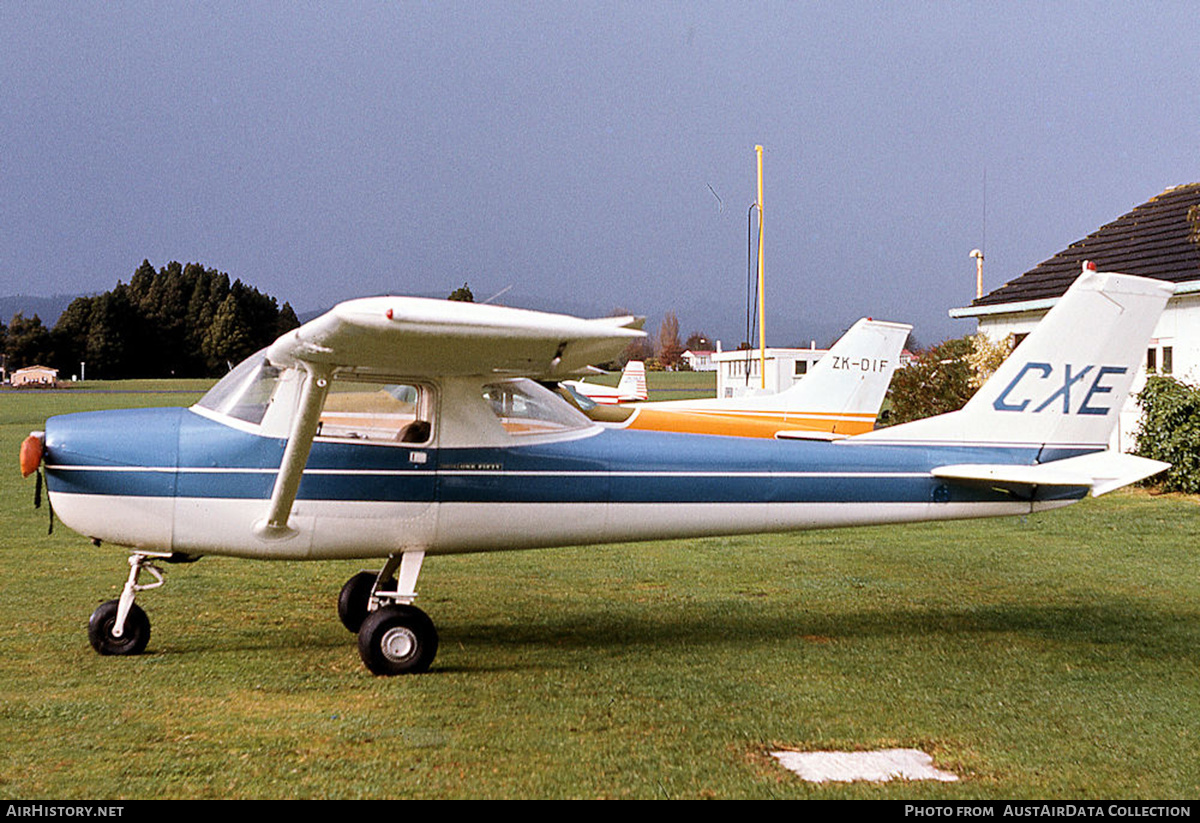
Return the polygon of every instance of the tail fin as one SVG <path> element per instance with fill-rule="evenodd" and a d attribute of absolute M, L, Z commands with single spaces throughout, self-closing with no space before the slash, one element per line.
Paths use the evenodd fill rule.
<path fill-rule="evenodd" d="M 644 361 L 629 361 L 623 370 L 622 375 L 617 387 L 617 391 L 622 400 L 633 399 L 645 401 L 648 397 Z"/>
<path fill-rule="evenodd" d="M 741 436 L 775 437 L 786 431 L 797 437 L 800 431 L 831 434 L 838 438 L 872 429 L 911 326 L 863 318 L 855 323 L 800 381 L 785 391 L 774 394 L 757 394 L 735 398 L 714 398 L 654 402 L 640 406 L 641 415 L 629 424 L 634 428 L 648 428 Z"/>
<path fill-rule="evenodd" d="M 872 421 L 878 414 L 912 326 L 863 318 L 856 322 L 820 359 L 806 376 L 788 389 L 771 398 L 755 398 L 761 406 L 765 400 L 778 410 L 825 414 L 867 414 Z"/>
<path fill-rule="evenodd" d="M 1106 448 L 1157 321 L 1175 287 L 1171 283 L 1133 276 L 1085 270 L 1045 317 L 962 410 L 871 432 L 852 439 L 908 443 L 1007 445 L 1089 452 Z"/>

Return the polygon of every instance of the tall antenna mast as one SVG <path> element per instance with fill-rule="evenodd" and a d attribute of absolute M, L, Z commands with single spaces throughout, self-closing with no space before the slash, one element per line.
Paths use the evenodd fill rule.
<path fill-rule="evenodd" d="M 764 242 L 763 213 L 763 145 L 756 145 L 757 171 L 757 197 L 756 204 L 758 212 L 758 280 L 759 308 L 760 368 L 761 388 L 766 389 L 765 344 L 765 301 L 764 258 L 763 254 Z"/>

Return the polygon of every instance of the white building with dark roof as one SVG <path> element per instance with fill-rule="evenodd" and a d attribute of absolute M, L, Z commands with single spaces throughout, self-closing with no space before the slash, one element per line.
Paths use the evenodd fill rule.
<path fill-rule="evenodd" d="M 1189 384 L 1200 385 L 1200 182 L 1172 187 L 1101 228 L 1008 283 L 972 302 L 970 306 L 949 310 L 952 318 L 976 318 L 979 331 L 998 341 L 1012 334 L 1019 343 L 1058 300 L 1081 271 L 1085 261 L 1092 261 L 1098 270 L 1124 273 L 1175 282 L 1176 294 L 1171 298 L 1148 346 L 1146 359 L 1133 387 L 1133 395 L 1143 386 L 1147 371 L 1171 375 Z M 1133 448 L 1139 414 L 1131 395 L 1113 443 L 1124 451 Z"/>

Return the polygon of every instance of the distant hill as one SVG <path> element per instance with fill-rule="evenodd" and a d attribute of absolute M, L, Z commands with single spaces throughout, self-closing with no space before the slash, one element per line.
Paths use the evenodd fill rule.
<path fill-rule="evenodd" d="M 46 328 L 51 328 L 56 324 L 59 317 L 72 301 L 82 295 L 55 295 L 48 297 L 26 295 L 0 296 L 0 321 L 7 326 L 15 314 L 20 313 L 29 318 L 36 314 Z"/>

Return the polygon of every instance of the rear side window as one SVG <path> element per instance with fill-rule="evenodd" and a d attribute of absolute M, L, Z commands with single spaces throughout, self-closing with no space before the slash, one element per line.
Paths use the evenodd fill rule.
<path fill-rule="evenodd" d="M 483 396 L 507 433 L 515 437 L 556 434 L 589 428 L 592 424 L 585 416 L 566 402 L 563 398 L 528 379 L 517 379 L 483 386 Z"/>

